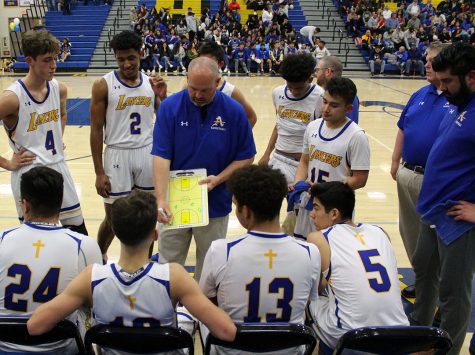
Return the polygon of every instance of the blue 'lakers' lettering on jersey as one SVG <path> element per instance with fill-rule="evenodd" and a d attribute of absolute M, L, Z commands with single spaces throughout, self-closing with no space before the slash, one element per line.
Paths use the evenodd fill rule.
<path fill-rule="evenodd" d="M 309 161 L 316 160 L 317 160 L 330 165 L 335 168 L 336 167 L 340 165 L 342 158 L 342 156 L 337 155 L 329 153 L 316 149 L 315 145 L 311 145 L 310 147 L 309 154 Z"/>
<path fill-rule="evenodd" d="M 55 109 L 41 114 L 38 114 L 35 112 L 30 113 L 30 120 L 29 125 L 27 131 L 29 132 L 37 130 L 38 126 L 52 121 L 57 122 L 60 118 L 59 109 Z"/>
<path fill-rule="evenodd" d="M 152 103 L 152 98 L 149 96 L 126 97 L 126 95 L 120 95 L 119 98 L 118 103 L 116 107 L 116 110 L 123 110 L 128 107 L 133 106 L 141 106 L 150 107 Z"/>
<path fill-rule="evenodd" d="M 299 121 L 303 123 L 309 123 L 312 117 L 313 117 L 313 113 L 306 112 L 298 110 L 287 108 L 284 106 L 280 105 L 278 108 L 277 113 L 278 111 L 278 116 L 282 119 L 293 119 Z"/>

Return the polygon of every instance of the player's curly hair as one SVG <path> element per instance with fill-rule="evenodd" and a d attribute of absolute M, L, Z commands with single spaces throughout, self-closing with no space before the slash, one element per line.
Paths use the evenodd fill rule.
<path fill-rule="evenodd" d="M 311 194 L 312 198 L 317 198 L 324 207 L 327 214 L 333 209 L 337 209 L 340 213 L 342 220 L 351 219 L 355 204 L 355 195 L 353 190 L 346 184 L 342 182 L 335 181 L 331 182 L 327 182 L 314 184 L 311 189 Z"/>
<path fill-rule="evenodd" d="M 128 196 L 118 199 L 112 204 L 111 211 L 111 222 L 113 231 L 121 242 L 128 246 L 135 246 L 146 241 L 151 241 L 150 237 L 153 231 L 156 227 L 158 211 L 155 195 L 137 190 L 133 190 Z"/>
<path fill-rule="evenodd" d="M 134 32 L 130 31 L 122 31 L 114 36 L 110 42 L 109 46 L 114 52 L 118 50 L 124 50 L 133 49 L 139 52 L 142 46 L 142 38 Z"/>
<path fill-rule="evenodd" d="M 326 87 L 326 91 L 333 97 L 339 97 L 344 99 L 346 105 L 352 104 L 357 93 L 357 89 L 356 86 L 352 80 L 347 78 L 335 78 L 335 77 L 328 81 Z"/>
<path fill-rule="evenodd" d="M 315 69 L 316 63 L 315 59 L 312 55 L 307 53 L 297 54 L 289 55 L 285 56 L 279 68 L 279 72 L 284 79 L 289 82 L 294 83 L 300 83 L 309 80 L 313 74 Z"/>
<path fill-rule="evenodd" d="M 237 204 L 237 209 L 245 206 L 251 210 L 254 216 L 256 222 L 272 221 L 279 215 L 283 199 L 287 194 L 287 183 L 283 174 L 278 170 L 274 170 L 266 166 L 251 165 L 237 170 L 232 174 L 227 183 L 228 190 L 232 193 Z"/>

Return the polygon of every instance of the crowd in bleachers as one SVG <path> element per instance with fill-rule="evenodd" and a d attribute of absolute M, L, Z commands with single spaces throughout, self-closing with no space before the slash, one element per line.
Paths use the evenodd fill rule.
<path fill-rule="evenodd" d="M 252 70 L 262 74 L 265 70 L 271 73 L 277 72 L 284 55 L 298 53 L 312 53 L 318 58 L 331 53 L 325 48 L 325 42 L 319 43 L 318 38 L 315 43 L 300 36 L 289 21 L 288 11 L 293 8 L 293 0 L 269 0 L 265 2 L 258 0 L 247 0 L 247 7 L 254 10 L 248 17 L 244 25 L 241 16 L 241 6 L 234 0 L 216 14 L 211 14 L 208 8 L 202 9 L 201 14 L 197 14 L 189 7 L 184 15 L 170 15 L 170 9 L 160 8 L 158 12 L 156 8 L 148 9 L 145 4 L 130 9 L 131 29 L 142 36 L 144 43 L 142 54 L 141 68 L 145 71 L 170 71 L 185 72 L 189 62 L 197 56 L 199 44 L 204 41 L 213 41 L 223 46 L 226 54 L 224 72 L 234 71 L 236 74 L 240 70 L 248 75 Z M 255 11 L 263 8 L 261 16 Z"/>
<path fill-rule="evenodd" d="M 367 57 L 373 74 L 375 64 L 379 65 L 382 74 L 384 70 L 384 62 L 391 65 L 403 75 L 417 73 L 424 76 L 424 62 L 426 53 L 430 43 L 436 41 L 451 43 L 458 41 L 475 42 L 474 24 L 475 16 L 470 9 L 470 0 L 443 0 L 435 7 L 430 0 L 398 1 L 396 11 L 391 11 L 388 5 L 379 0 L 343 0 L 340 5 L 341 14 L 346 21 L 348 35 L 354 38 L 356 44 L 362 51 L 363 56 Z"/>

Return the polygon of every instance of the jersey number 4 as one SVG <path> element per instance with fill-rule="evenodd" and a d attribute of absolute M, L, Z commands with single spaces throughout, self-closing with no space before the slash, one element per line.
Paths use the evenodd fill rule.
<path fill-rule="evenodd" d="M 13 278 L 20 276 L 18 283 L 10 283 L 5 289 L 4 305 L 6 309 L 22 312 L 28 312 L 28 300 L 16 296 L 22 295 L 29 290 L 31 281 L 31 271 L 27 265 L 19 264 L 14 264 L 7 270 L 7 276 Z M 48 271 L 40 283 L 36 288 L 32 296 L 33 302 L 44 303 L 54 298 L 57 294 L 59 280 L 60 268 L 56 267 L 52 267 Z"/>
<path fill-rule="evenodd" d="M 281 316 L 279 319 L 276 313 L 266 313 L 266 322 L 289 322 L 291 317 L 292 309 L 290 303 L 293 298 L 293 290 L 294 286 L 292 282 L 289 278 L 275 278 L 269 283 L 268 290 L 268 294 L 280 294 L 282 289 L 282 298 L 277 299 L 276 307 L 281 309 Z M 261 278 L 255 277 L 250 283 L 246 285 L 246 289 L 249 293 L 248 313 L 244 318 L 244 322 L 260 322 L 259 311 L 260 300 Z"/>
<path fill-rule="evenodd" d="M 375 291 L 379 293 L 383 292 L 387 292 L 391 287 L 391 282 L 387 270 L 383 265 L 379 263 L 375 263 L 371 262 L 371 258 L 374 257 L 380 256 L 380 255 L 377 249 L 372 249 L 368 250 L 362 250 L 358 251 L 360 257 L 367 273 L 377 272 L 380 276 L 381 282 L 380 282 L 375 278 L 368 278 L 369 286 Z"/>
<path fill-rule="evenodd" d="M 52 155 L 56 155 L 57 151 L 56 153 L 54 138 L 53 132 L 52 130 L 48 130 L 46 134 L 45 146 L 46 150 L 50 150 L 52 154 Z"/>

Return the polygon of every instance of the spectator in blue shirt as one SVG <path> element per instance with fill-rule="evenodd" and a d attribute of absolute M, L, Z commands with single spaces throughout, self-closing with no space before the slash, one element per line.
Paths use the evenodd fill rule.
<path fill-rule="evenodd" d="M 417 70 L 421 76 L 424 76 L 424 64 L 422 60 L 422 54 L 418 48 L 417 48 L 415 43 L 411 43 L 410 48 L 407 52 L 408 58 L 405 65 L 405 74 L 407 77 L 410 73 L 412 68 L 415 72 Z"/>
<path fill-rule="evenodd" d="M 249 59 L 247 50 L 246 49 L 243 42 L 241 42 L 238 48 L 234 49 L 232 53 L 232 59 L 234 60 L 235 70 L 235 74 L 239 74 L 239 67 L 241 67 L 246 74 L 249 74 L 249 71 L 247 67 L 247 63 Z"/>
<path fill-rule="evenodd" d="M 258 58 L 260 61 L 260 67 L 259 72 L 261 75 L 264 71 L 264 63 L 267 62 L 269 67 L 269 71 L 273 70 L 272 69 L 272 61 L 271 61 L 269 52 L 265 47 L 265 43 L 261 43 L 260 46 L 260 48 L 258 52 Z"/>

